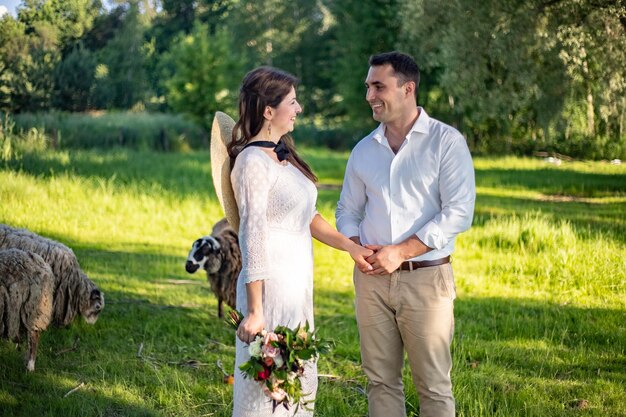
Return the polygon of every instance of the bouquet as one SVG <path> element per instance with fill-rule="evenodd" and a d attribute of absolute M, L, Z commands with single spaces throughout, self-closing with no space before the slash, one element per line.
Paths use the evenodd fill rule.
<path fill-rule="evenodd" d="M 293 329 L 282 326 L 278 326 L 271 332 L 264 331 L 256 336 L 253 342 L 249 346 L 250 359 L 239 367 L 245 377 L 250 378 L 260 383 L 264 392 L 272 401 L 274 412 L 280 404 L 288 410 L 291 404 L 296 404 L 296 410 L 301 406 L 306 407 L 307 403 L 304 398 L 308 393 L 303 393 L 300 379 L 304 373 L 304 361 L 315 359 L 322 353 L 329 352 L 332 343 L 317 338 L 315 332 L 311 332 L 307 321 L 304 326 L 300 325 Z M 236 329 L 239 325 L 243 318 L 242 313 L 231 309 L 228 320 L 229 324 Z"/>

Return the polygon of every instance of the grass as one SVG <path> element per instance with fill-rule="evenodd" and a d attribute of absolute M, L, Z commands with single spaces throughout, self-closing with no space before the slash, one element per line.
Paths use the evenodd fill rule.
<path fill-rule="evenodd" d="M 108 149 L 118 146 L 134 149 L 147 150 L 182 151 L 191 149 L 206 149 L 208 144 L 207 134 L 200 126 L 180 115 L 162 113 L 140 112 L 108 112 L 70 113 L 53 111 L 40 113 L 23 113 L 10 117 L 15 120 L 14 133 L 19 132 L 45 134 L 58 149 Z"/>
<path fill-rule="evenodd" d="M 10 342 L 0 341 L 0 416 L 229 416 L 232 405 L 232 387 L 224 383 L 218 360 L 227 372 L 233 372 L 234 335 L 217 317 L 217 303 L 202 274 L 188 275 L 183 264 L 192 241 L 205 234 L 222 215 L 210 181 L 209 155 L 205 152 L 169 154 L 145 151 L 114 150 L 108 151 L 22 151 L 17 158 L 0 163 L 0 222 L 26 228 L 72 246 L 83 268 L 105 293 L 107 304 L 99 321 L 91 327 L 78 319 L 67 329 L 50 329 L 43 334 L 35 373 L 26 374 L 20 352 Z M 558 167 L 533 159 L 509 158 L 475 159 L 478 194 L 474 227 L 459 237 L 454 261 L 457 289 L 453 379 L 459 416 L 626 416 L 626 355 L 626 167 L 599 163 L 565 163 Z M 351 263 L 347 255 L 315 243 L 315 290 L 316 324 L 322 334 L 338 342 L 334 351 L 320 360 L 320 372 L 339 378 L 322 377 L 316 407 L 318 416 L 363 416 L 367 414 L 366 380 L 360 368 L 358 338 L 353 311 Z M 347 154 L 307 148 L 303 153 L 327 187 L 320 191 L 318 208 L 327 219 L 332 220 Z M 418 400 L 405 368 L 408 415 L 418 415 Z"/>

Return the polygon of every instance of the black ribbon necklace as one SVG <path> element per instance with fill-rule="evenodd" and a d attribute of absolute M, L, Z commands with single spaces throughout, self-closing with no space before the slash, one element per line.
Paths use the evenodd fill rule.
<path fill-rule="evenodd" d="M 285 144 L 282 139 L 277 143 L 270 141 L 257 141 L 251 142 L 244 146 L 244 149 L 248 147 L 253 146 L 268 148 L 272 148 L 277 155 L 279 161 L 283 161 L 287 159 L 288 155 L 290 154 L 289 150 Z"/>

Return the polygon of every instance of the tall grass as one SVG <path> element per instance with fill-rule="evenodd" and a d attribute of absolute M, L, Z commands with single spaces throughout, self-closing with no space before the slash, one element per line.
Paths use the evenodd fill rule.
<path fill-rule="evenodd" d="M 184 259 L 193 240 L 209 232 L 211 227 L 222 215 L 211 185 L 208 153 L 169 154 L 117 149 L 109 152 L 81 151 L 22 152 L 0 168 L 0 222 L 31 229 L 73 247 L 84 269 L 106 294 L 107 305 L 99 321 L 91 327 L 79 320 L 67 329 L 49 329 L 42 338 L 35 374 L 26 374 L 20 353 L 9 343 L 0 341 L 0 416 L 230 416 L 233 387 L 224 383 L 218 360 L 229 374 L 233 372 L 234 335 L 217 317 L 217 304 L 202 274 L 188 275 L 184 270 Z M 575 163 L 553 166 L 537 160 L 513 158 L 487 159 L 475 159 L 478 193 L 474 227 L 459 237 L 454 259 L 457 288 L 453 378 L 459 416 L 626 416 L 624 393 L 626 386 L 626 167 L 601 163 Z M 315 323 L 323 335 L 338 342 L 334 351 L 320 360 L 320 388 L 316 408 L 318 416 L 363 416 L 367 414 L 366 380 L 360 368 L 358 334 L 354 318 L 351 262 L 347 255 L 315 243 Z M 326 186 L 320 192 L 318 209 L 331 222 L 347 154 L 307 148 L 304 153 Z M 409 370 L 404 368 L 408 415 L 418 415 L 419 401 L 411 383 Z"/>
<path fill-rule="evenodd" d="M 27 113 L 14 116 L 17 131 L 27 132 L 36 129 L 47 136 L 51 147 L 61 149 L 106 149 L 121 147 L 139 150 L 181 151 L 187 151 L 191 149 L 206 149 L 208 144 L 206 132 L 199 126 L 180 115 L 160 113 L 133 112 L 70 113 L 56 112 L 46 113 Z"/>

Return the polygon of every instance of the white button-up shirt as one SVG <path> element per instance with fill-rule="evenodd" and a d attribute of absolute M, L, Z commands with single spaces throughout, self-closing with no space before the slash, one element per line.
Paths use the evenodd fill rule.
<path fill-rule="evenodd" d="M 419 107 L 420 113 L 396 155 L 392 150 L 385 135 L 385 124 L 381 125 L 356 145 L 351 154 L 347 164 L 343 186 L 336 213 L 337 229 L 347 237 L 359 236 L 362 244 L 397 244 L 415 234 L 426 246 L 434 249 L 412 260 L 433 260 L 453 254 L 455 235 L 468 229 L 472 223 L 475 198 L 475 183 L 472 159 L 464 137 L 454 128 L 429 117 L 423 109 Z"/>

